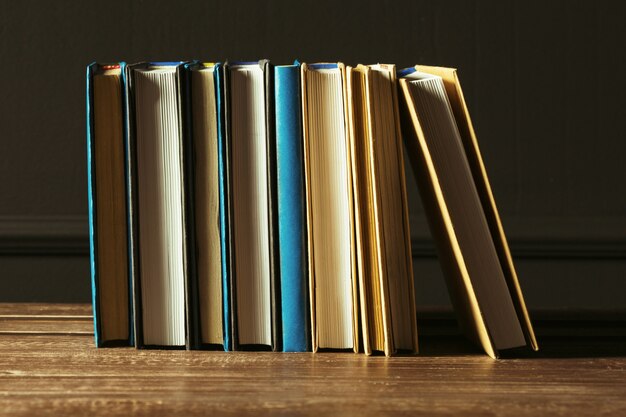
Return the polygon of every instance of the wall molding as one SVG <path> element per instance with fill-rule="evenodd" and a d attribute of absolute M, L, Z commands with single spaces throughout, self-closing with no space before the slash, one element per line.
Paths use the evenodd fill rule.
<path fill-rule="evenodd" d="M 0 256 L 89 256 L 88 227 L 87 216 L 0 216 Z"/>
<path fill-rule="evenodd" d="M 0 256 L 89 256 L 88 231 L 87 216 L 75 215 L 77 216 L 0 216 Z M 626 230 L 617 225 L 611 229 L 619 233 L 625 233 L 624 238 L 607 234 L 603 236 L 597 234 L 598 228 L 585 229 L 585 232 L 574 233 L 568 225 L 554 226 L 549 235 L 537 233 L 535 237 L 525 228 L 520 226 L 512 228 L 509 233 L 509 242 L 513 256 L 517 259 L 542 259 L 559 260 L 575 259 L 588 260 L 626 260 Z M 415 259 L 436 259 L 436 250 L 425 226 L 425 222 L 418 222 L 416 235 L 412 237 L 412 254 Z M 524 233 L 517 233 L 515 229 L 524 230 Z"/>

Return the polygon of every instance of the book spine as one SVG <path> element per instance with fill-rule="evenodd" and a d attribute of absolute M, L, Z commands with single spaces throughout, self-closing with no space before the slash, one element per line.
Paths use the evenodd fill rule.
<path fill-rule="evenodd" d="M 124 86 L 125 120 L 125 142 L 127 206 L 128 241 L 129 277 L 131 287 L 132 319 L 133 344 L 137 348 L 143 348 L 143 322 L 141 297 L 140 268 L 138 240 L 139 235 L 137 214 L 138 210 L 137 197 L 136 155 L 135 106 L 133 70 L 145 64 L 140 63 L 123 67 Z"/>
<path fill-rule="evenodd" d="M 223 315 L 223 325 L 224 351 L 230 351 L 233 349 L 231 337 L 232 333 L 231 321 L 230 284 L 230 240 L 229 227 L 228 182 L 228 175 L 227 171 L 228 167 L 227 159 L 226 114 L 225 92 L 226 84 L 223 64 L 216 64 L 214 73 L 215 75 L 218 141 L 218 166 L 219 188 L 219 215 L 221 239 L 220 239 L 222 258 Z"/>
<path fill-rule="evenodd" d="M 123 120 L 122 126 L 123 132 L 125 167 L 125 185 L 127 214 L 126 218 L 127 234 L 128 276 L 128 289 L 129 335 L 129 345 L 135 346 L 135 329 L 134 324 L 135 320 L 134 311 L 132 268 L 132 250 L 130 240 L 130 231 L 131 225 L 129 215 L 129 201 L 130 197 L 129 188 L 129 182 L 128 161 L 129 157 L 128 148 L 129 134 L 128 115 L 129 109 L 127 97 L 127 81 L 126 62 L 120 62 L 119 65 L 121 73 L 122 114 Z"/>
<path fill-rule="evenodd" d="M 278 351 L 282 350 L 282 328 L 280 280 L 279 259 L 278 214 L 277 199 L 276 134 L 275 99 L 275 77 L 274 66 L 267 60 L 261 60 L 260 64 L 264 72 L 265 86 L 266 136 L 267 181 L 268 189 L 268 206 L 270 281 L 272 340 L 272 351 Z"/>
<path fill-rule="evenodd" d="M 93 72 L 97 65 L 93 63 L 87 66 L 86 81 L 86 99 L 87 127 L 86 135 L 87 139 L 87 165 L 88 187 L 88 210 L 89 232 L 90 262 L 90 273 L 92 292 L 92 299 L 94 330 L 94 337 L 96 346 L 100 347 L 102 342 L 100 338 L 99 323 L 100 319 L 98 299 L 98 290 L 96 250 L 96 232 L 95 221 L 96 217 L 95 186 L 94 146 L 93 141 L 94 128 L 93 111 L 93 86 L 92 82 Z"/>
<path fill-rule="evenodd" d="M 283 352 L 303 352 L 308 350 L 308 325 L 306 245 L 304 185 L 301 114 L 300 77 L 300 69 L 298 65 L 275 67 L 275 108 L 278 215 L 279 261 L 281 304 Z"/>
<path fill-rule="evenodd" d="M 195 182 L 193 130 L 191 107 L 191 76 L 190 67 L 196 63 L 192 62 L 178 67 L 178 81 L 180 132 L 182 144 L 183 190 L 185 235 L 184 239 L 185 249 L 184 253 L 185 259 L 185 293 L 186 349 L 199 349 L 200 345 L 198 283 L 196 256 L 195 199 L 194 186 Z"/>

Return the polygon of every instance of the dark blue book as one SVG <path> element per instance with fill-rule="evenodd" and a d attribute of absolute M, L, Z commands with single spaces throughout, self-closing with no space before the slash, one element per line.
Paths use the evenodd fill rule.
<path fill-rule="evenodd" d="M 300 64 L 274 67 L 274 77 L 276 144 L 278 227 L 282 334 L 283 352 L 303 352 L 309 349 L 308 331 L 307 274 L 305 204 L 303 161 L 303 150 L 300 77 Z"/>
<path fill-rule="evenodd" d="M 87 158 L 90 260 L 95 343 L 98 347 L 110 345 L 130 345 L 134 343 L 131 287 L 129 261 L 126 175 L 125 170 L 127 158 L 125 142 L 128 134 L 125 113 L 125 62 L 105 65 L 93 63 L 87 67 L 86 101 L 87 119 Z"/>

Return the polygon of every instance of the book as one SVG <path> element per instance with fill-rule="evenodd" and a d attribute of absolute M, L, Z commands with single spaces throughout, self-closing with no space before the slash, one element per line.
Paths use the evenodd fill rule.
<path fill-rule="evenodd" d="M 180 75 L 184 62 L 166 62 L 162 63 L 143 63 L 127 66 L 127 85 L 129 138 L 128 143 L 128 174 L 131 262 L 134 296 L 135 337 L 136 347 L 154 347 L 183 348 L 190 345 L 186 325 L 185 297 L 187 281 L 185 198 L 185 186 L 182 122 L 182 101 L 180 95 Z"/>
<path fill-rule="evenodd" d="M 228 85 L 223 63 L 215 63 L 214 68 L 216 98 L 218 161 L 219 220 L 220 234 L 221 262 L 222 288 L 222 317 L 224 344 L 224 350 L 229 351 L 233 349 L 232 342 L 233 331 L 232 327 L 233 317 L 231 305 L 231 296 L 232 292 L 230 287 L 232 258 L 231 237 L 231 216 L 229 194 L 230 196 L 230 165 L 228 157 L 230 153 L 230 145 L 228 139 L 227 130 L 228 113 L 227 96 Z"/>
<path fill-rule="evenodd" d="M 124 115 L 125 62 L 113 64 L 90 64 L 87 68 L 87 152 L 90 263 L 95 342 L 97 346 L 133 344 L 132 315 L 127 233 L 125 167 L 126 163 L 125 143 L 126 123 Z"/>
<path fill-rule="evenodd" d="M 308 291 L 306 247 L 306 232 L 304 174 L 302 140 L 302 123 L 300 79 L 300 64 L 275 66 L 274 72 L 277 188 L 278 229 L 281 310 L 282 346 L 284 352 L 307 352 L 309 344 Z"/>
<path fill-rule="evenodd" d="M 409 159 L 415 174 L 451 297 L 462 327 L 470 338 L 480 345 L 490 357 L 497 358 L 501 351 L 528 346 L 537 351 L 537 344 L 483 162 L 456 70 L 438 67 L 417 66 L 400 72 L 402 126 Z"/>
<path fill-rule="evenodd" d="M 388 356 L 398 352 L 417 353 L 417 330 L 410 236 L 402 145 L 397 96 L 397 83 L 394 65 L 377 64 L 368 66 L 347 67 L 349 129 L 352 154 L 352 160 L 356 238 L 362 335 L 364 352 L 369 355 L 374 351 L 384 352 Z"/>
<path fill-rule="evenodd" d="M 345 66 L 341 63 L 323 63 L 319 64 L 301 64 L 305 182 L 307 213 L 307 240 L 309 271 L 309 292 L 311 319 L 311 339 L 313 352 L 321 348 L 359 350 L 357 279 L 356 274 L 356 254 L 354 236 L 354 213 L 353 208 L 351 156 L 348 137 L 348 122 L 346 108 L 346 83 Z"/>
<path fill-rule="evenodd" d="M 231 325 L 233 349 L 280 349 L 278 309 L 278 292 L 279 272 L 276 259 L 278 248 L 275 202 L 276 184 L 273 85 L 273 71 L 269 62 L 264 60 L 257 62 L 237 62 L 224 64 L 227 89 L 226 131 L 228 147 L 229 183 L 228 195 L 230 210 L 231 269 L 230 280 L 232 319 Z"/>
<path fill-rule="evenodd" d="M 223 305 L 224 299 L 222 252 L 220 220 L 220 199 L 218 105 L 218 64 L 192 62 L 184 65 L 180 78 L 181 86 L 185 157 L 186 193 L 187 244 L 188 278 L 186 295 L 188 339 L 192 348 L 224 349 L 225 341 Z"/>

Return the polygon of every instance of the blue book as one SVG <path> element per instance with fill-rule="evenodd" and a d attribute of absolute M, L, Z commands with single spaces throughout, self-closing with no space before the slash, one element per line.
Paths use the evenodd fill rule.
<path fill-rule="evenodd" d="M 300 64 L 274 67 L 274 73 L 277 182 L 279 258 L 281 305 L 282 335 L 283 352 L 303 352 L 309 349 L 308 331 L 307 274 L 305 208 L 301 113 Z"/>
<path fill-rule="evenodd" d="M 230 207 L 228 195 L 230 194 L 229 171 L 230 166 L 228 162 L 229 147 L 226 132 L 227 111 L 228 107 L 226 101 L 227 96 L 226 91 L 228 85 L 225 75 L 224 66 L 219 63 L 215 65 L 216 106 L 217 112 L 218 144 L 218 165 L 219 187 L 219 209 L 222 262 L 223 316 L 224 336 L 224 350 L 229 351 L 233 350 L 232 339 L 232 322 L 230 281 L 231 267 L 231 236 Z"/>
<path fill-rule="evenodd" d="M 92 63 L 87 68 L 86 84 L 88 201 L 89 221 L 90 262 L 95 343 L 97 347 L 115 345 L 130 345 L 134 344 L 130 264 L 129 259 L 126 175 L 125 169 L 127 158 L 125 142 L 127 137 L 127 126 L 125 114 L 125 62 L 106 65 Z"/>

